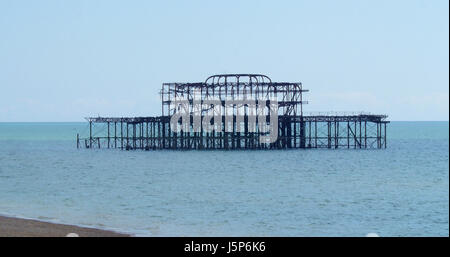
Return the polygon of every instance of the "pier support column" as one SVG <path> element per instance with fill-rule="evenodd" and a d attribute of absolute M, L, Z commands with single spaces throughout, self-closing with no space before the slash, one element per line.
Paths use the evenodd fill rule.
<path fill-rule="evenodd" d="M 351 122 L 347 121 L 347 146 L 349 150 L 350 147 L 350 123 Z"/>
<path fill-rule="evenodd" d="M 319 147 L 317 145 L 317 120 L 315 120 L 315 148 Z"/>
<path fill-rule="evenodd" d="M 107 141 L 108 145 L 107 148 L 110 148 L 110 122 L 107 122 Z"/>
<path fill-rule="evenodd" d="M 365 143 L 364 144 L 366 149 L 367 147 L 367 121 L 364 122 L 365 128 L 364 133 L 365 131 L 364 139 Z"/>
<path fill-rule="evenodd" d="M 117 122 L 114 122 L 114 148 L 117 148 Z"/>
<path fill-rule="evenodd" d="M 92 121 L 90 121 L 89 124 L 89 132 L 90 130 L 89 134 L 90 132 L 89 144 L 89 148 L 92 148 Z"/>
<path fill-rule="evenodd" d="M 306 142 L 305 127 L 305 123 L 303 119 L 303 116 L 300 120 L 300 148 L 306 148 Z"/>

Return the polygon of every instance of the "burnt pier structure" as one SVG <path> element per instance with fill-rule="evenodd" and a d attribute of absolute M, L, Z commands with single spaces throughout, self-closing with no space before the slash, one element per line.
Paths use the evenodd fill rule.
<path fill-rule="evenodd" d="M 307 92 L 300 82 L 272 82 L 269 77 L 259 74 L 225 74 L 208 77 L 205 82 L 191 83 L 164 83 L 160 92 L 161 98 L 162 115 L 154 117 L 92 117 L 86 118 L 89 124 L 89 134 L 81 137 L 77 134 L 77 148 L 116 148 L 125 150 L 188 149 L 278 149 L 301 148 L 321 148 L 338 149 L 342 148 L 363 149 L 374 148 L 379 149 L 387 147 L 387 115 L 377 115 L 365 113 L 331 113 L 303 114 L 303 105 L 307 103 L 303 99 L 303 93 Z M 276 111 L 266 111 L 265 116 L 259 116 L 246 104 L 239 104 L 242 99 L 259 101 L 264 100 L 264 109 L 276 101 Z M 276 140 L 268 142 L 261 139 L 261 135 L 267 135 L 267 131 L 263 130 L 261 126 L 253 125 L 251 121 L 270 123 L 272 115 L 277 115 L 275 130 Z M 197 116 L 201 122 L 205 122 L 203 117 L 219 109 L 220 116 L 214 116 L 206 122 L 214 125 L 214 119 L 220 119 L 220 123 L 211 130 L 204 130 L 202 125 L 195 127 L 195 120 Z M 174 103 L 181 98 L 189 108 L 184 117 L 188 120 L 187 125 L 183 125 L 183 118 L 177 119 L 174 127 L 172 118 L 181 107 Z M 208 103 L 208 99 L 214 99 L 217 106 L 211 107 Z"/>

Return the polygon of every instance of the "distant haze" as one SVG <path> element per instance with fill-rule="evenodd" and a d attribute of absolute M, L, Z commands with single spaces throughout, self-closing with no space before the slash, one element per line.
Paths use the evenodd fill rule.
<path fill-rule="evenodd" d="M 310 92 L 303 97 L 310 102 L 303 110 L 308 111 L 362 111 L 389 115 L 391 120 L 449 120 L 449 8 L 447 0 L 424 1 L 159 1 L 107 1 L 0 1 L 0 121 L 80 121 L 87 116 L 147 116 L 160 115 L 161 107 L 158 93 L 163 82 L 200 82 L 210 75 L 221 73 L 262 73 L 277 81 L 301 82 Z"/>

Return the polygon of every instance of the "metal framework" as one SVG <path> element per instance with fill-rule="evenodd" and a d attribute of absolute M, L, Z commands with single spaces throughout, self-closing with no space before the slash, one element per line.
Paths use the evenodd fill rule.
<path fill-rule="evenodd" d="M 303 98 L 303 93 L 309 91 L 302 88 L 302 84 L 298 82 L 273 82 L 269 77 L 259 74 L 223 74 L 208 77 L 205 82 L 191 83 L 164 83 L 160 92 L 162 103 L 162 115 L 155 117 L 130 117 L 126 118 L 96 117 L 86 118 L 89 123 L 89 135 L 82 138 L 77 134 L 77 147 L 94 148 L 118 148 L 127 150 L 138 149 L 148 150 L 155 149 L 276 149 L 301 148 L 352 148 L 356 149 L 367 148 L 386 148 L 387 144 L 386 128 L 388 123 L 386 115 L 358 114 L 334 114 L 304 115 L 302 105 L 307 103 Z M 189 128 L 178 132 L 171 130 L 170 123 L 171 117 L 176 113 L 176 106 L 172 103 L 179 98 L 186 99 L 191 108 L 189 115 L 191 122 L 195 114 L 204 117 L 210 108 L 196 108 L 193 102 L 198 101 L 203 104 L 207 99 L 213 98 L 217 100 L 224 113 L 231 113 L 231 119 L 225 119 L 225 115 L 222 116 L 222 129 L 210 131 L 194 130 L 192 123 Z M 249 120 L 259 119 L 245 106 L 226 106 L 226 101 L 239 99 L 255 100 L 262 99 L 273 99 L 277 100 L 278 128 L 278 136 L 275 142 L 267 143 L 260 140 L 261 133 L 258 129 L 254 131 L 249 129 Z M 237 108 L 242 108 L 242 112 L 238 112 Z"/>

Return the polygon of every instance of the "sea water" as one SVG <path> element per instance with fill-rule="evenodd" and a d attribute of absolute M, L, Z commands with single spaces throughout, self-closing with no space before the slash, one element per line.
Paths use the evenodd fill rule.
<path fill-rule="evenodd" d="M 376 233 L 381 236 L 449 236 L 449 122 L 393 122 L 388 125 L 388 148 L 368 150 L 341 149 L 337 150 L 322 149 L 295 150 L 183 151 L 124 151 L 112 149 L 76 149 L 76 133 L 86 133 L 87 123 L 0 123 L 0 215 L 20 217 L 113 230 L 146 236 L 364 236 L 369 233 Z"/>

